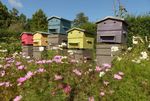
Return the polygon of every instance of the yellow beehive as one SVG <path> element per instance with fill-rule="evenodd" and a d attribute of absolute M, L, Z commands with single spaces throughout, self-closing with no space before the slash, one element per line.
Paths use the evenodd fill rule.
<path fill-rule="evenodd" d="M 33 46 L 48 46 L 48 36 L 49 34 L 45 32 L 42 32 L 38 31 L 34 33 L 36 34 L 33 35 Z"/>
<path fill-rule="evenodd" d="M 92 49 L 94 46 L 94 38 L 93 34 L 89 33 L 83 29 L 77 28 L 73 28 L 67 31 L 68 35 L 68 48 L 72 48 L 73 50 L 73 48 L 84 49 Z"/>

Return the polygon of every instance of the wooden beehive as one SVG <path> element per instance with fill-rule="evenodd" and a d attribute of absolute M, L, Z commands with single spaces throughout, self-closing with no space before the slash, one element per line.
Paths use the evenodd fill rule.
<path fill-rule="evenodd" d="M 66 35 L 67 33 L 65 32 L 71 28 L 71 21 L 57 16 L 53 16 L 49 18 L 48 19 L 48 32 L 51 33 L 64 34 Z"/>
<path fill-rule="evenodd" d="M 29 32 L 22 32 L 21 35 L 21 40 L 22 46 L 31 45 L 33 45 L 33 33 Z"/>
<path fill-rule="evenodd" d="M 57 33 L 55 34 L 48 35 L 48 49 L 52 49 L 51 48 L 59 45 L 63 43 L 66 43 L 67 45 L 67 35 L 64 35 L 58 34 Z"/>
<path fill-rule="evenodd" d="M 48 46 L 48 37 L 49 33 L 43 32 L 37 31 L 39 32 L 35 32 L 33 36 L 33 46 Z"/>
<path fill-rule="evenodd" d="M 121 18 L 108 16 L 109 17 L 104 18 L 104 19 L 97 22 L 96 21 L 97 27 L 97 43 L 126 43 L 127 39 L 127 25 L 128 25 L 125 20 Z"/>
<path fill-rule="evenodd" d="M 67 31 L 68 35 L 68 48 L 75 49 L 93 49 L 94 45 L 94 35 L 90 33 L 89 33 L 83 29 L 77 28 L 73 28 Z"/>

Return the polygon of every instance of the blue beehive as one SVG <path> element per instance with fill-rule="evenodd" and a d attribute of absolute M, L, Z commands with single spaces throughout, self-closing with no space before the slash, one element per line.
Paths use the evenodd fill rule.
<path fill-rule="evenodd" d="M 51 16 L 53 17 L 48 18 L 48 32 L 53 34 L 57 33 L 58 34 L 62 34 L 66 35 L 67 33 L 65 32 L 71 28 L 71 21 L 68 20 L 60 17 L 55 16 Z"/>

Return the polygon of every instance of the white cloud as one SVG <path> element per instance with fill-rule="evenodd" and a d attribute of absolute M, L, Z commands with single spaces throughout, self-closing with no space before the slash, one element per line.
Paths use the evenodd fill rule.
<path fill-rule="evenodd" d="M 9 2 L 11 6 L 18 8 L 22 8 L 23 7 L 22 3 L 18 0 L 8 0 L 8 2 Z"/>

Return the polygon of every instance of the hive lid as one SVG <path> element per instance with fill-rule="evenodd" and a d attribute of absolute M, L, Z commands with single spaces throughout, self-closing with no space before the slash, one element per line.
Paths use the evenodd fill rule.
<path fill-rule="evenodd" d="M 68 30 L 67 33 L 73 30 L 77 30 L 83 32 L 90 34 L 94 34 L 87 31 L 84 29 L 79 28 L 75 27 L 73 28 Z"/>
<path fill-rule="evenodd" d="M 32 32 L 23 32 L 19 35 L 21 36 L 25 33 L 25 34 L 29 34 L 33 35 L 33 33 Z"/>
<path fill-rule="evenodd" d="M 124 18 L 116 17 L 110 16 L 106 16 L 105 18 L 98 21 L 95 23 L 97 24 L 104 21 L 108 19 L 111 19 L 121 21 L 128 25 L 128 24 L 125 20 Z"/>
<path fill-rule="evenodd" d="M 51 34 L 47 32 L 37 31 L 33 34 L 38 33 L 48 35 L 49 35 Z"/>
<path fill-rule="evenodd" d="M 71 21 L 58 16 L 52 16 L 47 19 L 48 20 L 49 20 L 53 18 L 58 18 L 56 19 L 64 20 L 70 22 L 71 22 Z"/>

